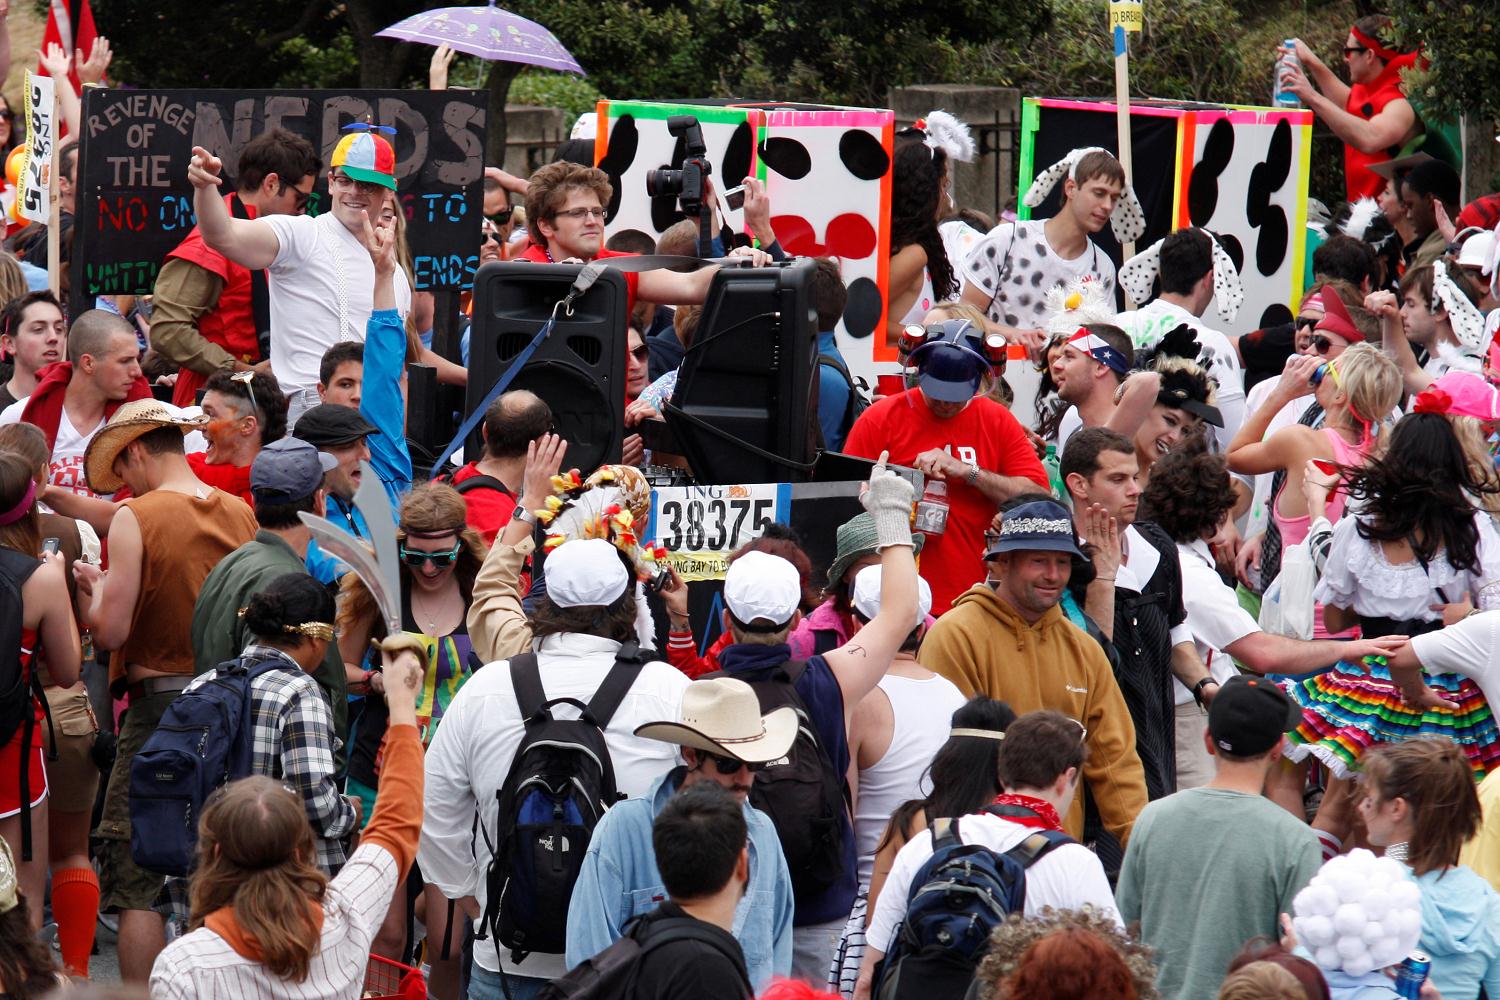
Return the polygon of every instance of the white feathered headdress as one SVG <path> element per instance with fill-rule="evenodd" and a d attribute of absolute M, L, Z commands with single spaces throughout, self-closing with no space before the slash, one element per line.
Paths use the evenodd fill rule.
<path fill-rule="evenodd" d="M 1116 312 L 1112 299 L 1105 294 L 1102 283 L 1096 280 L 1075 279 L 1066 283 L 1059 283 L 1047 292 L 1044 299 L 1048 315 L 1043 327 L 1049 336 L 1072 336 L 1082 325 L 1111 322 Z"/>
<path fill-rule="evenodd" d="M 934 110 L 924 119 L 919 119 L 913 126 L 926 135 L 924 142 L 930 149 L 942 149 L 951 160 L 970 162 L 974 159 L 976 148 L 968 125 L 953 115 L 943 110 Z"/>

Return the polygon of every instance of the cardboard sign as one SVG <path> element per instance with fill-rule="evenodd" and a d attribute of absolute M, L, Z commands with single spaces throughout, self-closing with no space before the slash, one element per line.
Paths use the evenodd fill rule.
<path fill-rule="evenodd" d="M 1127 32 L 1140 32 L 1143 27 L 1143 3 L 1139 0 L 1109 0 L 1110 28 L 1112 32 L 1117 28 L 1122 28 Z"/>
<path fill-rule="evenodd" d="M 196 222 L 187 168 L 193 146 L 202 146 L 224 160 L 225 194 L 233 189 L 239 153 L 252 138 L 271 128 L 283 128 L 310 139 L 324 164 L 307 211 L 314 216 L 328 207 L 327 164 L 346 124 L 367 120 L 394 127 L 398 191 L 408 223 L 406 232 L 418 289 L 468 287 L 477 268 L 488 97 L 485 91 L 167 90 L 86 89 L 83 101 L 72 290 L 91 305 L 93 295 L 150 293 L 162 260 L 186 237 Z"/>
<path fill-rule="evenodd" d="M 55 148 L 54 107 L 54 81 L 49 77 L 35 75 L 26 70 L 23 108 L 27 134 L 27 151 L 23 157 L 20 172 L 19 214 L 26 219 L 43 224 L 49 223 L 50 201 L 50 180 Z"/>
<path fill-rule="evenodd" d="M 651 516 L 646 534 L 666 549 L 669 561 L 684 581 L 723 580 L 727 567 L 728 557 L 742 545 L 761 536 L 769 524 L 787 521 L 791 495 L 791 484 L 756 484 L 756 485 L 661 487 L 652 491 Z"/>

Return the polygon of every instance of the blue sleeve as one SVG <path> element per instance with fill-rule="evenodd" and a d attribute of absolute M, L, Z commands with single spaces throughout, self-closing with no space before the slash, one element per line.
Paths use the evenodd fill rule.
<path fill-rule="evenodd" d="M 344 564 L 330 555 L 321 552 L 316 539 L 310 539 L 306 553 L 305 562 L 308 574 L 325 586 L 335 584 L 345 570 Z"/>
<path fill-rule="evenodd" d="M 630 917 L 628 896 L 622 875 L 614 861 L 615 851 L 607 848 L 610 843 L 617 851 L 624 848 L 611 834 L 610 814 L 606 813 L 596 830 L 579 872 L 567 910 L 565 963 L 568 970 L 596 955 L 621 937 L 623 924 Z"/>
<path fill-rule="evenodd" d="M 844 438 L 843 419 L 848 406 L 850 389 L 847 382 L 839 372 L 831 366 L 819 363 L 819 397 L 818 418 L 826 448 L 830 451 L 840 451 Z"/>
<path fill-rule="evenodd" d="M 777 877 L 776 894 L 775 933 L 773 945 L 773 971 L 776 976 L 790 976 L 793 957 L 793 925 L 795 904 L 789 867 L 777 840 L 779 873 Z"/>
<path fill-rule="evenodd" d="M 360 406 L 361 415 L 380 431 L 368 439 L 371 452 L 371 462 L 393 504 L 399 503 L 401 496 L 410 489 L 413 472 L 405 434 L 405 408 L 400 381 L 405 369 L 406 336 L 400 315 L 394 310 L 378 310 L 373 312 L 367 324 L 364 363 L 363 391 Z"/>

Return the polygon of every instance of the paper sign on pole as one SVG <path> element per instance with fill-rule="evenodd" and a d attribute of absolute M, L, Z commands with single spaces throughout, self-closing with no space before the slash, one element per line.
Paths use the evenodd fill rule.
<path fill-rule="evenodd" d="M 26 219 L 43 224 L 49 223 L 50 197 L 50 179 L 53 165 L 55 141 L 54 122 L 54 81 L 51 77 L 35 76 L 28 70 L 25 74 L 23 110 L 27 129 L 27 151 L 22 162 L 20 172 L 19 214 Z"/>
<path fill-rule="evenodd" d="M 1128 32 L 1140 32 L 1143 27 L 1143 5 L 1142 0 L 1111 0 L 1109 7 L 1111 33 L 1117 26 Z"/>

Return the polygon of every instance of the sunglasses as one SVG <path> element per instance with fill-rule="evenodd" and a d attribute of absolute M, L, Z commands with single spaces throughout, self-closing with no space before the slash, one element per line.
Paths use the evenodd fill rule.
<path fill-rule="evenodd" d="M 1330 361 L 1318 366 L 1309 379 L 1311 386 L 1318 387 L 1327 376 L 1331 375 L 1337 388 L 1342 390 L 1342 384 L 1336 361 Z"/>
<path fill-rule="evenodd" d="M 294 195 L 294 214 L 302 214 L 312 196 L 311 190 L 305 192 L 278 178 L 279 189 L 278 197 L 283 196 L 289 189 Z"/>
<path fill-rule="evenodd" d="M 462 542 L 456 542 L 451 550 L 434 552 L 408 549 L 403 543 L 399 550 L 400 559 L 406 565 L 413 568 L 419 568 L 426 562 L 430 561 L 435 568 L 442 569 L 451 565 L 455 562 L 462 547 Z"/>
<path fill-rule="evenodd" d="M 486 217 L 497 226 L 502 226 L 510 222 L 514 212 L 514 207 L 499 210 Z"/>
<path fill-rule="evenodd" d="M 705 760 L 713 762 L 719 774 L 726 776 L 733 775 L 743 768 L 752 773 L 757 773 L 764 770 L 768 764 L 764 762 L 747 762 L 734 758 L 722 756 L 705 752 L 703 755 Z"/>
<path fill-rule="evenodd" d="M 1304 317 L 1297 317 L 1295 320 L 1295 329 L 1299 332 L 1303 330 L 1315 328 L 1318 322 L 1320 322 L 1320 318 Z"/>
<path fill-rule="evenodd" d="M 1311 341 L 1311 345 L 1316 353 L 1320 355 L 1327 354 L 1336 344 L 1326 336 L 1314 336 Z"/>
<path fill-rule="evenodd" d="M 1344 46 L 1342 49 L 1343 55 L 1347 58 L 1369 50 L 1362 46 L 1356 46 Z"/>
<path fill-rule="evenodd" d="M 649 347 L 645 344 L 631 350 L 631 356 L 637 361 L 646 361 L 649 357 Z"/>
<path fill-rule="evenodd" d="M 1080 729 L 1080 740 L 1085 743 L 1087 742 L 1088 732 L 1087 728 L 1079 721 L 1075 719 L 1070 719 L 1070 721 Z"/>

